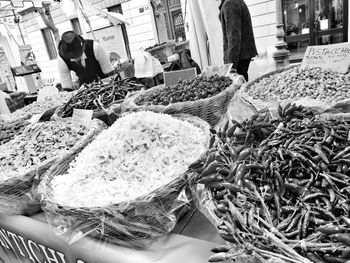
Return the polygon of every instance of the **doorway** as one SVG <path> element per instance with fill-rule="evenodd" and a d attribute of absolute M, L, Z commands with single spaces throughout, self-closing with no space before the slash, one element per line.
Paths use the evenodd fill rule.
<path fill-rule="evenodd" d="M 324 45 L 344 42 L 348 42 L 348 0 L 282 0 L 284 30 L 286 34 L 286 42 L 291 53 L 290 58 L 290 62 L 300 62 L 308 45 Z"/>

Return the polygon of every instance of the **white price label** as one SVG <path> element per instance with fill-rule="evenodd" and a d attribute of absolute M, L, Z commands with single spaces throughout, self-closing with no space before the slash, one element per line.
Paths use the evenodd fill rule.
<path fill-rule="evenodd" d="M 33 124 L 33 123 L 37 123 L 40 119 L 42 116 L 42 114 L 36 114 L 32 116 L 29 120 L 29 122 Z"/>
<path fill-rule="evenodd" d="M 93 110 L 75 109 L 73 111 L 72 122 L 72 126 L 76 128 L 79 128 L 84 127 L 89 128 L 90 126 L 93 114 Z"/>
<path fill-rule="evenodd" d="M 211 76 L 212 75 L 216 74 L 222 76 L 226 76 L 226 78 L 229 74 L 233 65 L 232 63 L 228 64 L 212 66 L 207 66 L 203 69 L 202 74 L 203 75 Z"/>

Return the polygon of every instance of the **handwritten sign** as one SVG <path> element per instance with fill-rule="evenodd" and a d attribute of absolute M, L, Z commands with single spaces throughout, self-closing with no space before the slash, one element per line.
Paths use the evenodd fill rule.
<path fill-rule="evenodd" d="M 307 67 L 320 67 L 326 69 L 330 69 L 342 73 L 347 73 L 349 69 L 350 63 L 350 43 L 342 43 L 338 44 L 327 45 L 317 46 L 308 46 L 305 53 L 301 66 L 302 68 Z"/>
<path fill-rule="evenodd" d="M 92 121 L 93 110 L 75 109 L 73 111 L 72 122 L 72 126 L 75 128 L 79 128 L 84 127 L 88 128 L 90 127 L 91 119 Z"/>

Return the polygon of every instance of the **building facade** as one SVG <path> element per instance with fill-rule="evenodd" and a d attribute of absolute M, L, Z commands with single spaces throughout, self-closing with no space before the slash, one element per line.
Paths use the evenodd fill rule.
<path fill-rule="evenodd" d="M 111 12 L 122 13 L 130 25 L 123 25 L 114 26 L 107 20 L 95 15 L 88 15 L 89 8 L 84 9 L 89 17 L 90 25 L 80 18 L 74 6 L 73 1 L 69 4 L 66 0 L 65 2 L 51 6 L 51 15 L 60 35 L 67 30 L 73 30 L 87 38 L 91 38 L 95 37 L 110 53 L 114 53 L 116 57 L 128 58 L 132 58 L 138 50 L 147 48 L 157 43 L 172 41 L 176 41 L 181 42 L 186 41 L 186 37 L 182 17 L 182 6 L 180 0 L 163 0 L 160 2 L 161 10 L 157 8 L 158 4 L 148 0 L 110 0 L 106 1 L 98 0 L 88 0 L 87 2 L 99 8 Z M 36 13 L 34 7 L 21 11 L 22 19 L 22 26 L 26 34 L 26 39 L 31 45 L 37 61 L 42 71 L 42 75 L 44 79 L 51 78 L 58 79 L 56 64 L 58 53 L 55 41 L 52 32 L 45 24 L 38 13 Z M 158 20 L 157 10 L 163 19 L 161 24 Z M 165 24 L 163 28 L 159 25 Z"/>
<path fill-rule="evenodd" d="M 307 46 L 312 45 L 324 45 L 344 42 L 348 42 L 349 30 L 349 1 L 345 0 L 249 0 L 245 0 L 249 8 L 251 13 L 257 47 L 261 52 L 265 49 L 272 50 L 277 38 L 275 38 L 277 21 L 276 22 L 277 13 L 280 13 L 282 17 L 283 28 L 285 33 L 285 40 L 291 53 L 290 58 L 291 62 L 297 62 L 301 60 Z M 280 1 L 281 10 L 276 10 L 276 1 Z"/>
<path fill-rule="evenodd" d="M 79 33 L 85 33 L 85 37 L 94 37 L 105 46 L 108 51 L 116 53 L 118 57 L 133 57 L 138 50 L 147 48 L 157 43 L 169 42 L 186 43 L 189 39 L 189 25 L 190 11 L 189 4 L 191 0 L 86 0 L 98 8 L 113 12 L 122 13 L 131 25 L 114 26 L 107 20 L 97 16 L 90 16 L 90 26 L 83 21 L 76 12 L 72 1 L 72 8 L 63 7 L 62 3 L 53 5 L 51 9 L 51 14 L 60 34 L 68 30 L 74 30 Z M 277 17 L 281 14 L 286 43 L 291 54 L 290 59 L 293 63 L 301 60 L 307 45 L 320 45 L 344 42 L 348 42 L 349 30 L 349 5 L 348 0 L 245 0 L 250 10 L 257 48 L 259 56 L 252 65 L 251 69 L 259 74 L 264 73 L 259 69 L 270 70 L 265 63 L 273 64 L 272 54 L 275 50 Z M 37 62 L 42 70 L 43 79 L 52 78 L 57 79 L 56 59 L 58 54 L 55 41 L 51 31 L 46 26 L 37 12 L 32 8 L 21 12 L 23 33 L 26 44 L 30 44 Z M 221 0 L 210 0 L 219 3 Z M 281 3 L 276 6 L 277 1 Z M 277 6 L 282 7 L 277 10 Z"/>

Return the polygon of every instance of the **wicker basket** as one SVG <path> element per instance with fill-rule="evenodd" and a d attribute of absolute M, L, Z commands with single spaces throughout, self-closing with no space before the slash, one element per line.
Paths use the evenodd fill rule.
<path fill-rule="evenodd" d="M 294 64 L 292 65 L 291 65 L 277 69 L 271 71 L 262 75 L 261 76 L 256 78 L 252 80 L 247 82 L 244 86 L 245 88 L 241 90 L 247 89 L 246 88 L 253 85 L 263 79 L 268 77 L 285 71 L 293 68 L 298 67 L 301 65 L 299 64 Z"/>
<path fill-rule="evenodd" d="M 77 155 L 90 141 L 85 141 L 82 147 L 73 149 L 47 171 L 39 187 L 39 192 L 42 196 L 43 208 L 52 226 L 58 231 L 64 229 L 63 233 L 69 234 L 71 238 L 71 242 L 82 235 L 89 234 L 93 237 L 94 233 L 100 239 L 106 239 L 114 243 L 136 247 L 144 247 L 148 241 L 168 233 L 172 230 L 176 223 L 177 219 L 181 214 L 182 209 L 186 207 L 190 202 L 189 197 L 190 192 L 186 187 L 189 180 L 187 173 L 179 176 L 174 180 L 150 193 L 137 199 L 102 207 L 84 207 L 76 208 L 63 206 L 55 203 L 52 194 L 51 181 L 54 176 L 62 174 L 68 170 L 70 162 L 74 160 Z M 206 132 L 207 142 L 209 142 L 209 125 L 198 117 L 187 116 L 178 118 L 188 121 Z"/>
<path fill-rule="evenodd" d="M 278 74 L 287 70 L 300 66 L 300 64 L 294 64 L 296 65 L 291 65 L 271 71 L 262 75 L 261 76 L 250 81 L 243 85 L 241 89 L 237 94 L 242 101 L 249 107 L 254 107 L 257 112 L 262 111 L 268 109 L 272 111 L 277 108 L 278 103 L 282 104 L 290 102 L 288 100 L 280 101 L 275 101 L 271 102 L 258 100 L 254 99 L 248 95 L 247 90 L 252 86 L 259 82 L 263 79 L 267 78 L 273 75 Z"/>
<path fill-rule="evenodd" d="M 166 106 L 160 105 L 138 106 L 135 102 L 140 96 L 144 96 L 155 91 L 162 89 L 164 86 L 162 85 L 154 87 L 148 90 L 146 90 L 126 99 L 122 105 L 122 112 L 134 111 L 147 110 L 169 114 L 177 114 L 181 113 L 188 114 L 199 117 L 208 122 L 211 126 L 215 126 L 221 119 L 224 113 L 226 112 L 228 104 L 231 99 L 237 91 L 244 83 L 244 79 L 239 75 L 231 75 L 233 82 L 230 86 L 220 93 L 212 97 L 207 98 L 194 101 L 180 102 L 170 104 Z"/>
<path fill-rule="evenodd" d="M 32 169 L 26 173 L 14 178 L 11 178 L 7 180 L 0 182 L 0 213 L 8 215 L 32 215 L 40 211 L 40 202 L 36 199 L 32 189 L 35 178 L 39 177 L 58 159 L 55 157 L 45 161 L 42 165 Z"/>
<path fill-rule="evenodd" d="M 273 114 L 277 112 L 277 105 L 279 104 L 284 105 L 290 102 L 302 105 L 312 110 L 314 114 L 320 114 L 324 113 L 333 114 L 339 114 L 350 113 L 350 99 L 343 100 L 333 104 L 309 98 L 296 99 L 292 97 L 284 100 L 274 101 L 265 101 L 253 99 L 246 91 L 252 86 L 260 81 L 265 78 L 275 75 L 293 68 L 300 67 L 300 64 L 293 64 L 267 73 L 245 84 L 237 94 L 239 96 L 246 101 L 247 104 L 253 105 L 258 112 L 268 108 Z"/>
<path fill-rule="evenodd" d="M 0 181 L 0 213 L 9 215 L 13 215 L 17 214 L 22 215 L 32 215 L 40 211 L 40 203 L 37 197 L 36 191 L 36 187 L 42 175 L 56 162 L 61 158 L 59 156 L 48 159 L 40 165 L 17 177 L 8 179 L 4 181 Z M 91 141 L 105 126 L 100 123 L 95 122 L 92 128 L 87 135 L 82 138 L 80 142 L 77 143 L 77 147 L 85 141 Z"/>

